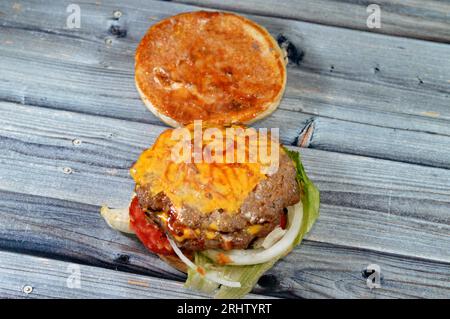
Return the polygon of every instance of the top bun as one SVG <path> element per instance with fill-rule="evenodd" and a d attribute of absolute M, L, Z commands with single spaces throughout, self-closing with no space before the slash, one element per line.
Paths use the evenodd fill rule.
<path fill-rule="evenodd" d="M 284 55 L 277 43 L 266 29 L 243 17 L 231 13 L 199 11 L 181 14 L 165 19 L 150 27 L 136 50 L 135 79 L 137 88 L 146 106 L 165 123 L 174 127 L 188 124 L 196 120 L 202 120 L 211 123 L 224 125 L 236 123 L 248 124 L 265 117 L 275 110 L 283 94 L 286 82 L 286 71 Z"/>

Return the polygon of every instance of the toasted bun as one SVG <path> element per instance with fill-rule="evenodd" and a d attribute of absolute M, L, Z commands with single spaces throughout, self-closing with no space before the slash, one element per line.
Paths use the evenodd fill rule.
<path fill-rule="evenodd" d="M 168 264 L 172 267 L 182 272 L 187 273 L 187 268 L 186 264 L 181 261 L 179 257 L 175 256 L 168 255 L 164 255 L 158 254 L 159 258 Z"/>
<path fill-rule="evenodd" d="M 286 80 L 286 71 L 284 55 L 277 43 L 264 28 L 245 18 L 231 13 L 200 11 L 180 14 L 161 21 L 149 29 L 137 48 L 135 67 L 135 84 L 146 107 L 167 124 L 173 126 L 185 125 L 197 120 L 202 120 L 217 124 L 250 123 L 263 118 L 275 110 L 279 103 L 285 88 Z"/>

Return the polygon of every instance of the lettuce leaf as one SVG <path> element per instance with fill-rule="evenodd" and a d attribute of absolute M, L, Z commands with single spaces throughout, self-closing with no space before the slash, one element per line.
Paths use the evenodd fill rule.
<path fill-rule="evenodd" d="M 296 240 L 294 245 L 299 245 L 304 235 L 308 233 L 312 227 L 319 215 L 320 195 L 319 191 L 315 185 L 311 182 L 306 173 L 300 158 L 300 154 L 296 151 L 292 151 L 284 147 L 283 148 L 287 154 L 294 162 L 296 166 L 297 176 L 297 180 L 300 186 L 302 205 L 303 203 L 303 216 L 302 227 Z"/>
<path fill-rule="evenodd" d="M 194 269 L 188 268 L 188 277 L 185 283 L 185 287 L 190 288 L 208 294 L 212 294 L 219 288 L 219 284 L 210 281 L 203 277 Z M 210 260 L 205 256 L 199 253 L 195 253 L 194 263 L 198 266 L 202 267 L 206 270 L 210 270 L 213 266 Z"/>
<path fill-rule="evenodd" d="M 215 292 L 214 297 L 223 299 L 230 298 L 241 298 L 251 291 L 258 281 L 260 277 L 276 263 L 280 258 L 284 257 L 284 255 L 265 263 L 245 266 L 219 265 L 214 264 L 211 260 L 200 252 L 196 252 L 195 257 L 195 264 L 202 267 L 207 271 L 215 271 L 225 278 L 242 283 L 240 288 L 236 288 L 221 286 L 206 279 L 200 275 L 196 270 L 188 270 L 188 278 L 185 285 L 187 287 L 211 294 Z M 283 146 L 283 149 L 296 165 L 296 177 L 300 187 L 302 204 L 303 204 L 303 218 L 301 228 L 292 248 L 301 243 L 304 236 L 309 232 L 319 215 L 319 210 L 320 196 L 319 191 L 307 176 L 303 166 L 298 152 L 289 150 Z"/>

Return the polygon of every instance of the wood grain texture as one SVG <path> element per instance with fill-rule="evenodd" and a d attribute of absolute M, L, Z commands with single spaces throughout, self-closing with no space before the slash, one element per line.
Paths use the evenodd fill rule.
<path fill-rule="evenodd" d="M 0 251 L 0 298 L 62 298 L 79 299 L 106 298 L 149 299 L 172 298 L 176 299 L 197 298 L 204 298 L 209 296 L 191 290 L 185 289 L 182 283 L 174 281 L 116 271 L 39 257 L 29 256 L 8 252 Z M 74 286 L 74 281 L 70 278 L 75 272 L 80 275 L 80 286 Z M 24 293 L 23 288 L 30 285 L 33 290 L 29 293 Z M 262 295 L 247 295 L 251 298 L 262 298 Z"/>
<path fill-rule="evenodd" d="M 279 1 L 269 0 L 258 0 L 244 1 L 234 0 L 230 1 L 210 0 L 175 0 L 175 2 L 205 6 L 205 7 L 226 10 L 290 19 L 298 20 L 371 32 L 450 43 L 450 21 L 449 17 L 450 7 L 450 1 L 445 1 L 383 0 L 375 2 L 352 0 L 341 1 L 331 0 L 318 0 L 314 1 L 302 0 Z M 371 12 L 367 13 L 367 6 L 373 3 L 379 4 L 381 11 L 381 28 L 368 29 L 366 21 Z"/>
<path fill-rule="evenodd" d="M 374 252 L 327 244 L 305 241 L 302 246 L 282 260 L 261 279 L 254 292 L 271 293 L 275 296 L 290 298 L 357 298 L 361 299 L 388 298 L 448 298 L 450 294 L 450 264 L 431 262 L 423 260 Z M 366 269 L 369 264 L 375 264 L 381 267 L 381 289 L 371 289 L 367 288 L 367 274 Z"/>
<path fill-rule="evenodd" d="M 182 273 L 172 268 L 162 261 L 155 255 L 148 252 L 145 248 L 135 237 L 122 234 L 109 228 L 100 215 L 98 205 L 91 205 L 69 200 L 60 200 L 51 198 L 8 192 L 1 192 L 1 219 L 0 234 L 1 232 L 0 247 L 3 249 L 53 258 L 73 261 L 105 268 L 116 269 L 180 281 L 185 277 Z"/>
<path fill-rule="evenodd" d="M 394 298 L 419 297 L 435 298 L 448 296 L 450 292 L 450 263 L 432 261 L 332 244 L 317 242 L 309 238 L 298 248 L 279 263 L 262 278 L 254 293 L 278 297 L 297 298 Z M 183 281 L 185 276 L 166 265 L 144 248 L 136 238 L 118 233 L 106 226 L 99 215 L 97 206 L 15 193 L 0 192 L 0 214 L 2 221 L 0 229 L 0 248 L 42 256 L 108 268 Z M 14 270 L 4 265 L 0 258 L 0 296 L 5 294 L 4 285 L 14 285 L 16 296 L 21 296 L 20 287 L 26 284 L 35 283 L 42 284 L 40 276 L 36 276 L 35 270 L 22 278 L 22 263 L 27 264 L 27 257 L 16 257 Z M 364 269 L 374 262 L 382 269 L 382 289 L 371 290 L 367 287 Z M 105 293 L 125 297 L 121 289 L 117 293 L 115 285 L 109 286 L 110 280 L 104 283 L 108 290 L 97 295 L 101 297 Z M 72 293 L 77 297 L 85 297 L 88 292 L 68 291 L 54 291 L 54 296 L 68 296 Z M 113 278 L 118 274 L 118 282 L 121 287 L 123 275 L 117 272 L 97 271 Z M 141 291 L 136 297 L 153 297 L 153 291 Z M 67 273 L 67 265 L 57 271 L 57 279 Z M 54 279 L 50 272 L 43 272 L 42 278 Z M 322 210 L 322 217 L 316 227 L 320 226 L 327 211 Z M 5 280 L 2 276 L 5 272 L 4 267 L 11 275 Z M 172 297 L 171 292 L 163 291 L 164 296 Z M 50 289 L 57 289 L 51 280 Z M 92 298 L 97 293 L 91 290 Z M 380 220 L 372 220 L 376 224 Z"/>
<path fill-rule="evenodd" d="M 450 246 L 449 203 L 450 193 L 450 170 L 412 165 L 330 152 L 302 149 L 303 159 L 308 172 L 322 192 L 322 212 L 321 221 L 311 235 L 312 240 L 341 245 L 350 246 L 446 262 L 450 260 L 448 252 Z M 114 207 L 126 206 L 134 184 L 128 174 L 128 169 L 141 151 L 150 145 L 163 127 L 62 111 L 14 105 L 15 118 L 8 113 L 12 105 L 2 103 L 0 109 L 4 116 L 1 120 L 0 183 L 1 190 L 66 200 L 97 206 L 106 203 Z M 72 144 L 75 139 L 81 141 L 79 145 Z"/>
<path fill-rule="evenodd" d="M 313 127 L 307 141 L 307 147 L 318 149 L 354 154 L 387 159 L 450 169 L 450 136 L 439 135 L 428 133 L 395 129 L 350 122 L 346 122 L 327 118 L 315 118 L 310 122 Z M 302 138 L 297 139 L 298 146 L 302 146 Z"/>
<path fill-rule="evenodd" d="M 264 12 L 249 11 L 249 17 L 267 28 L 274 36 L 283 35 L 297 50 L 298 62 L 288 66 L 288 86 L 279 110 L 256 126 L 280 127 L 283 142 L 300 144 L 313 149 L 299 149 L 308 174 L 321 190 L 321 217 L 302 246 L 274 267 L 253 290 L 257 294 L 285 297 L 386 298 L 409 297 L 448 298 L 450 294 L 450 148 L 450 70 L 448 45 L 343 29 L 312 23 L 265 16 Z M 162 296 L 186 298 L 190 292 L 182 291 L 180 282 L 185 276 L 147 252 L 137 240 L 109 229 L 99 216 L 99 206 L 106 203 L 114 207 L 126 206 L 134 185 L 127 171 L 141 151 L 150 145 L 164 128 L 143 106 L 134 87 L 133 75 L 134 49 L 147 28 L 160 19 L 180 12 L 198 10 L 196 6 L 154 1 L 102 2 L 84 1 L 80 3 L 82 17 L 80 30 L 69 30 L 65 26 L 69 1 L 53 2 L 39 0 L 15 5 L 15 1 L 1 1 L 0 6 L 0 279 L 0 296 L 22 297 L 22 285 L 37 283 L 34 297 L 154 297 L 158 289 Z M 432 1 L 426 9 L 415 3 L 390 2 L 392 11 L 417 20 L 412 12 L 439 12 L 421 24 L 424 30 L 441 28 L 440 19 L 445 2 Z M 81 266 L 88 276 L 85 288 L 81 292 L 64 291 L 68 261 L 92 266 Z M 382 272 L 382 289 L 367 289 L 364 268 L 371 263 L 380 264 Z M 130 286 L 127 276 L 138 276 L 151 287 Z M 8 253 L 1 250 L 8 250 L 63 260 L 59 261 Z M 354 9 L 364 5 L 348 0 L 345 5 Z M 124 13 L 119 20 L 112 17 L 114 9 Z M 44 261 L 32 271 L 26 266 Z M 144 276 L 119 272 L 112 269 L 138 273 Z M 111 283 L 110 277 L 118 275 L 118 279 Z M 278 16 L 284 16 L 282 4 Z"/>
<path fill-rule="evenodd" d="M 311 146 L 333 151 L 381 157 L 389 159 L 440 167 L 449 167 L 448 148 L 436 148 L 432 145 L 448 145 L 450 133 L 450 64 L 446 62 L 450 53 L 450 47 L 446 45 L 360 32 L 295 21 L 256 16 L 249 16 L 268 28 L 273 35 L 282 34 L 305 54 L 299 65 L 290 65 L 288 72 L 288 86 L 279 110 L 257 126 L 280 127 L 283 143 L 294 143 L 306 124 L 316 118 L 318 132 Z M 100 5 L 87 2 L 82 4 L 82 27 L 78 30 L 65 29 L 65 1 L 57 5 L 39 1 L 32 4 L 24 4 L 20 12 L 14 12 L 10 1 L 0 3 L 0 11 L 5 13 L 1 22 L 1 40 L 4 45 L 0 46 L 2 77 L 0 81 L 0 99 L 49 108 L 62 109 L 155 124 L 161 123 L 143 107 L 133 84 L 133 56 L 135 47 L 149 25 L 166 16 L 199 8 L 180 4 L 153 2 L 143 5 L 137 1 L 130 1 L 125 8 L 114 1 Z M 112 24 L 126 30 L 126 37 L 118 37 L 110 32 Z M 118 21 L 111 18 L 114 9 L 122 9 L 123 15 Z M 331 130 L 336 126 L 343 128 L 336 133 Z M 105 39 L 112 39 L 112 45 L 105 44 Z M 343 136 L 346 131 L 353 132 L 352 136 Z M 336 141 L 328 137 L 339 134 Z M 374 145 L 372 152 L 366 145 Z"/>

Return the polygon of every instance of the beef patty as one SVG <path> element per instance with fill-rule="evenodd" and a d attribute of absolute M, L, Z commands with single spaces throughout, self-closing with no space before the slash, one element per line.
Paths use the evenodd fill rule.
<path fill-rule="evenodd" d="M 225 249 L 246 249 L 255 238 L 264 237 L 280 224 L 281 215 L 285 213 L 284 208 L 296 204 L 300 199 L 299 187 L 296 178 L 296 172 L 294 164 L 285 152 L 280 152 L 279 168 L 276 172 L 260 182 L 244 201 L 238 212 L 230 213 L 219 209 L 206 214 L 189 207 L 185 206 L 175 213 L 169 198 L 162 192 L 152 197 L 150 190 L 144 186 L 137 185 L 135 189 L 141 208 L 146 211 L 148 217 L 173 237 L 179 246 L 188 250 L 199 250 L 220 248 Z"/>

